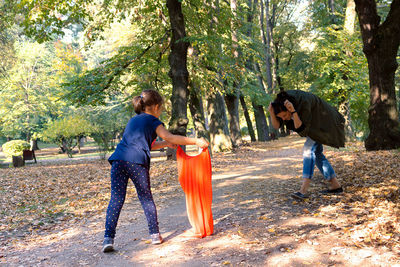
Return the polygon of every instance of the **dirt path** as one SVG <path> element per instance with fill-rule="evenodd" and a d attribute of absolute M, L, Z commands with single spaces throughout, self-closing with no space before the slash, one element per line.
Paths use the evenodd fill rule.
<path fill-rule="evenodd" d="M 4 266 L 189 266 L 376 266 L 395 266 L 399 264 L 398 255 L 383 247 L 378 249 L 366 247 L 349 246 L 344 238 L 337 233 L 347 225 L 337 214 L 329 211 L 329 202 L 341 201 L 339 196 L 324 197 L 326 200 L 324 208 L 312 201 L 299 203 L 287 196 L 299 187 L 301 182 L 301 150 L 304 140 L 297 137 L 290 137 L 278 142 L 272 142 L 269 151 L 258 150 L 256 145 L 239 155 L 229 154 L 215 156 L 227 158 L 213 165 L 213 210 L 215 229 L 215 234 L 206 238 L 193 240 L 184 239 L 181 234 L 190 227 L 186 215 L 184 196 L 177 182 L 166 190 L 161 189 L 154 192 L 159 218 L 161 232 L 166 242 L 155 247 L 147 242 L 147 225 L 141 208 L 137 199 L 125 204 L 120 218 L 115 245 L 117 252 L 106 254 L 100 252 L 103 233 L 104 214 L 88 218 L 84 221 L 77 222 L 76 226 L 44 236 L 32 243 L 26 243 L 17 250 L 5 255 L 7 260 Z M 316 198 L 322 197 L 316 193 L 324 187 L 321 183 L 315 182 L 311 188 L 312 196 Z M 320 214 L 322 208 L 325 215 Z"/>

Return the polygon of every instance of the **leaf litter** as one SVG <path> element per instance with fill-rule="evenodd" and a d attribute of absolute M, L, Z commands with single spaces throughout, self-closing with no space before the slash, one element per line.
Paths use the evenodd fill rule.
<path fill-rule="evenodd" d="M 383 151 L 367 152 L 362 148 L 362 144 L 356 144 L 349 148 L 340 150 L 330 149 L 325 153 L 334 167 L 345 193 L 339 196 L 323 196 L 317 193 L 312 193 L 306 202 L 289 199 L 288 190 L 297 190 L 301 181 L 298 176 L 295 184 L 292 179 L 272 182 L 264 181 L 244 185 L 231 195 L 228 203 L 224 203 L 225 215 L 218 219 L 223 234 L 233 237 L 238 236 L 241 244 L 259 250 L 264 249 L 266 254 L 273 252 L 267 245 L 272 240 L 283 240 L 289 236 L 294 237 L 298 244 L 305 243 L 311 246 L 319 246 L 318 236 L 333 235 L 342 240 L 341 247 L 331 249 L 330 254 L 335 255 L 345 247 L 363 248 L 376 247 L 387 248 L 400 256 L 400 211 L 399 201 L 400 155 L 399 151 Z M 45 164 L 45 163 L 14 169 L 0 169 L 0 202 L 1 206 L 0 229 L 0 246 L 9 250 L 17 250 L 19 242 L 34 242 L 35 237 L 51 232 L 64 230 L 88 217 L 104 214 L 109 198 L 109 176 L 110 166 L 107 161 L 91 160 Z M 289 139 L 291 143 L 276 141 L 268 143 L 245 143 L 236 152 L 218 153 L 213 156 L 213 171 L 219 173 L 246 167 L 256 159 L 266 159 L 266 152 L 273 156 L 277 150 L 287 150 L 288 156 L 293 153 L 292 149 L 302 148 L 303 140 Z M 168 204 L 168 199 L 175 197 L 178 187 L 176 164 L 163 160 L 153 162 L 150 174 L 152 178 L 152 190 L 159 200 L 158 208 Z M 327 220 L 331 223 L 308 224 L 292 226 L 283 223 L 299 216 L 307 216 L 313 218 Z M 237 258 L 221 261 L 224 265 L 239 263 L 246 259 L 248 252 L 241 252 Z M 296 245 L 283 242 L 277 248 L 282 253 L 291 253 Z M 127 202 L 132 201 L 128 196 L 136 196 L 133 186 L 129 186 Z M 311 191 L 319 190 L 325 185 L 317 184 L 312 186 Z M 6 257 L 0 251 L 0 259 Z M 280 209 L 274 213 L 270 209 Z"/>

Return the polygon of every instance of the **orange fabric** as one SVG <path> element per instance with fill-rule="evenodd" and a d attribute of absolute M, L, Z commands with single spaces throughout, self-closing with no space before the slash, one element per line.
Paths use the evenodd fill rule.
<path fill-rule="evenodd" d="M 213 220 L 211 207 L 212 203 L 212 185 L 211 180 L 212 174 L 210 154 L 207 148 L 202 151 L 198 156 L 189 156 L 183 151 L 181 147 L 178 147 L 177 154 L 179 181 L 185 194 L 188 219 L 193 229 L 187 232 L 187 235 L 201 238 L 213 234 Z"/>

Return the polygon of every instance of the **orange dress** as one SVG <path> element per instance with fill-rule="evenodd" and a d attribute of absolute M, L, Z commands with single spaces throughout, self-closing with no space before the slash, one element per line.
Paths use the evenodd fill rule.
<path fill-rule="evenodd" d="M 213 234 L 213 220 L 211 207 L 212 203 L 212 185 L 211 180 L 212 174 L 210 153 L 206 147 L 198 156 L 189 156 L 183 151 L 181 147 L 178 147 L 177 154 L 179 181 L 185 194 L 188 219 L 192 227 L 192 229 L 186 233 L 191 236 L 201 238 Z"/>

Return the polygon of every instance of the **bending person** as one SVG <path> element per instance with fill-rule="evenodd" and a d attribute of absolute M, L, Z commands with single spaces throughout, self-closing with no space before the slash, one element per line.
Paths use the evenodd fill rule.
<path fill-rule="evenodd" d="M 323 144 L 337 148 L 344 147 L 345 136 L 344 135 L 344 118 L 336 109 L 320 98 L 311 93 L 297 90 L 291 90 L 279 93 L 274 101 L 269 106 L 272 123 L 275 129 L 279 129 L 283 123 L 291 130 L 295 131 L 301 136 L 307 138 L 303 149 L 303 182 L 300 191 L 291 194 L 292 198 L 303 199 L 307 198 L 306 194 L 313 176 L 314 167 L 316 164 L 318 168 L 329 183 L 328 189 L 320 192 L 324 194 L 333 194 L 342 193 L 343 189 L 336 178 L 335 172 L 323 153 Z"/>

